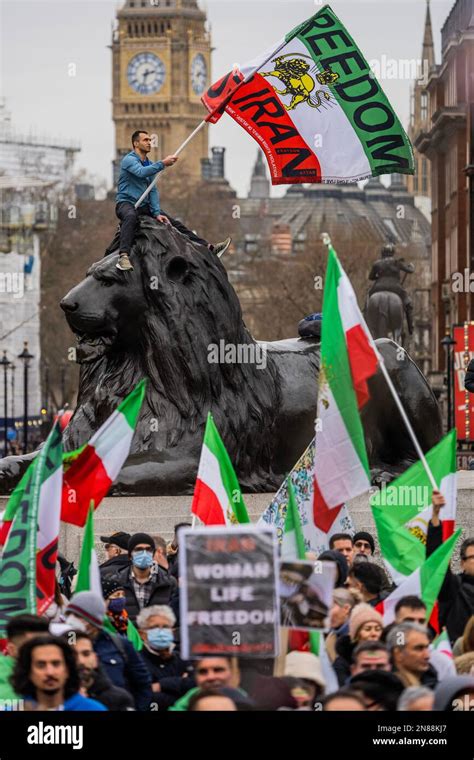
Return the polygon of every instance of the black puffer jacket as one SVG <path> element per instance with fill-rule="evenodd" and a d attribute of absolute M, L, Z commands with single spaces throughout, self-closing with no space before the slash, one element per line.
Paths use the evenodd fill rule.
<path fill-rule="evenodd" d="M 455 574 L 448 568 L 438 597 L 439 605 L 439 622 L 442 627 L 446 627 L 451 643 L 464 634 L 464 629 L 469 619 L 474 613 L 474 577 L 465 573 Z M 442 526 L 433 526 L 430 520 L 428 528 L 426 552 L 428 558 L 442 543 Z"/>

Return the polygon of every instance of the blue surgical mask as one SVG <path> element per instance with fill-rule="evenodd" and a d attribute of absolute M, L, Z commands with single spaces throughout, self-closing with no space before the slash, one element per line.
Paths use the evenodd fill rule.
<path fill-rule="evenodd" d="M 144 550 L 132 554 L 132 561 L 133 565 L 140 569 L 146 569 L 152 566 L 153 562 L 153 557 L 152 553 Z"/>
<path fill-rule="evenodd" d="M 126 600 L 123 596 L 122 598 L 115 598 L 110 600 L 108 608 L 112 613 L 117 614 L 121 614 L 125 608 Z"/>
<path fill-rule="evenodd" d="M 174 638 L 172 630 L 168 628 L 152 628 L 147 631 L 148 642 L 153 649 L 160 650 L 164 650 L 169 649 L 174 642 Z"/>

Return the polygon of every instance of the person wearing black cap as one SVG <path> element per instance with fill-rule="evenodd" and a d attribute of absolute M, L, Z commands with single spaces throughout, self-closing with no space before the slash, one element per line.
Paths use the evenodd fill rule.
<path fill-rule="evenodd" d="M 128 553 L 131 564 L 117 572 L 113 577 L 125 591 L 126 602 L 125 607 L 130 618 L 134 622 L 141 609 L 151 605 L 169 604 L 171 596 L 176 586 L 176 580 L 162 569 L 152 558 L 155 551 L 155 543 L 152 537 L 145 533 L 138 533 L 131 536 L 128 545 Z"/>
<path fill-rule="evenodd" d="M 128 543 L 130 539 L 130 534 L 121 531 L 113 533 L 109 536 L 100 536 L 100 540 L 104 543 L 107 560 L 99 566 L 101 578 L 107 577 L 115 574 L 130 564 L 128 552 Z"/>
<path fill-rule="evenodd" d="M 373 556 L 375 549 L 375 544 L 373 536 L 369 532 L 363 531 L 359 531 L 353 536 L 354 555 L 361 554 L 368 556 Z"/>

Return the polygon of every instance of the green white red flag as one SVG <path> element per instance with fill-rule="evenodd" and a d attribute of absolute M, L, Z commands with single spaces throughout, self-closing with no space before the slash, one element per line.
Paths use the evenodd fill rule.
<path fill-rule="evenodd" d="M 203 443 L 191 510 L 205 525 L 233 524 L 250 522 L 239 484 L 229 456 L 209 411 L 207 419 Z"/>
<path fill-rule="evenodd" d="M 90 501 L 93 500 L 96 509 L 118 476 L 129 454 L 136 426 L 146 390 L 146 381 L 142 380 L 95 433 L 87 444 L 78 451 L 66 455 L 66 464 L 71 462 L 69 468 L 65 469 L 63 491 L 61 519 L 65 522 L 82 527 L 86 522 Z"/>
<path fill-rule="evenodd" d="M 230 72 L 212 85 L 201 99 L 210 113 L 206 120 L 215 124 L 225 111 L 255 139 L 266 155 L 273 184 L 333 182 L 355 182 L 369 177 L 396 172 L 414 174 L 414 162 L 411 144 L 398 118 L 360 50 L 329 5 L 325 5 L 313 16 L 297 26 L 262 54 Z"/>
<path fill-rule="evenodd" d="M 63 453 L 64 471 L 61 511 L 61 521 L 83 527 L 86 523 L 90 501 L 93 500 L 96 509 L 117 477 L 129 453 L 137 420 L 146 390 L 146 381 L 142 380 L 98 430 L 87 444 L 77 451 Z M 30 474 L 29 468 L 11 495 L 4 513 L 0 530 L 0 547 L 5 544 L 12 522 L 23 496 Z"/>
<path fill-rule="evenodd" d="M 9 618 L 22 613 L 43 614 L 53 600 L 55 591 L 55 569 L 57 554 L 60 517 L 62 478 L 62 438 L 57 422 L 29 468 L 29 476 L 25 478 L 21 502 L 14 516 L 10 531 L 0 559 L 0 638 L 5 638 L 5 628 Z"/>
<path fill-rule="evenodd" d="M 400 583 L 424 562 L 428 525 L 432 515 L 432 486 L 422 462 L 418 461 L 412 465 L 401 475 L 371 497 L 371 505 L 382 555 L 387 568 L 396 583 Z M 425 456 L 433 475 L 446 502 L 440 513 L 444 542 L 453 534 L 456 517 L 457 478 L 456 471 L 456 432 L 454 428 L 437 443 Z"/>
<path fill-rule="evenodd" d="M 379 358 L 377 350 L 360 311 L 352 285 L 343 269 L 333 248 L 329 246 L 324 290 L 320 372 L 317 411 L 317 433 L 316 438 L 314 510 L 323 514 L 370 489 L 370 474 L 363 430 L 359 410 L 369 398 L 367 380 L 377 372 Z"/>
<path fill-rule="evenodd" d="M 422 599 L 426 606 L 426 619 L 429 619 L 444 580 L 455 545 L 461 533 L 460 529 L 438 547 L 435 551 L 384 600 L 375 607 L 383 615 L 385 627 L 395 620 L 395 606 L 401 597 L 414 595 Z"/>

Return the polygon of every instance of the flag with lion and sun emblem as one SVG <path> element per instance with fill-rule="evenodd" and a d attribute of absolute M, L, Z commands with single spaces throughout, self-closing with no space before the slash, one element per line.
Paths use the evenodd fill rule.
<path fill-rule="evenodd" d="M 266 155 L 273 184 L 352 182 L 383 174 L 396 173 L 414 174 L 414 164 L 411 144 L 399 120 L 364 57 L 352 38 L 327 4 L 318 13 L 296 27 L 274 46 L 243 66 L 237 66 L 208 89 L 201 99 L 209 112 L 206 122 L 216 123 L 225 111 L 256 140 Z"/>

